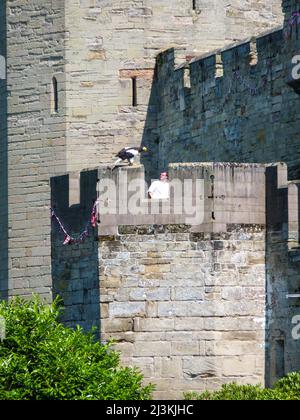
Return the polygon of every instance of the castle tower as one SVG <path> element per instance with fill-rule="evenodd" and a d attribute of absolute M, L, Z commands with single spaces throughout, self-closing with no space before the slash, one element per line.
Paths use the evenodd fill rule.
<path fill-rule="evenodd" d="M 79 322 L 87 328 L 100 322 L 104 340 L 116 333 L 125 357 L 139 358 L 140 366 L 148 365 L 150 355 L 161 350 L 161 358 L 152 361 L 154 375 L 169 377 L 161 386 L 168 391 L 175 381 L 169 374 L 178 369 L 177 359 L 170 365 L 169 354 L 181 357 L 184 386 L 192 377 L 206 378 L 206 386 L 218 386 L 234 372 L 244 380 L 273 382 L 275 378 L 297 366 L 298 344 L 286 337 L 295 308 L 288 305 L 285 294 L 297 292 L 299 277 L 299 254 L 289 246 L 297 246 L 299 237 L 298 184 L 291 184 L 280 164 L 267 169 L 255 162 L 293 159 L 295 171 L 300 168 L 296 148 L 299 135 L 297 113 L 299 96 L 287 85 L 284 60 L 297 50 L 294 40 L 298 35 L 298 26 L 294 25 L 292 37 L 285 44 L 280 30 L 261 37 L 255 45 L 259 56 L 257 65 L 249 60 L 251 50 L 249 41 L 194 60 L 191 66 L 175 66 L 189 61 L 193 57 L 272 28 L 283 22 L 280 0 L 247 2 L 236 0 L 227 5 L 226 1 L 154 0 L 129 1 L 75 0 L 5 0 L 0 6 L 0 55 L 6 59 L 7 72 L 0 74 L 0 291 L 2 299 L 12 295 L 29 295 L 34 292 L 51 299 L 53 293 L 62 292 L 66 308 L 66 323 Z M 210 147 L 210 161 L 242 160 L 245 156 L 251 164 L 198 163 L 199 171 L 206 170 L 209 205 L 205 208 L 210 223 L 194 232 L 180 222 L 155 219 L 150 222 L 135 218 L 115 223 L 115 232 L 110 236 L 111 220 L 107 221 L 107 231 L 98 243 L 91 237 L 78 249 L 63 246 L 59 229 L 52 230 L 52 255 L 50 240 L 50 177 L 61 175 L 53 179 L 52 202 L 56 202 L 67 227 L 79 231 L 82 220 L 88 217 L 88 203 L 92 201 L 98 179 L 107 171 L 106 165 L 99 169 L 99 163 L 112 162 L 113 154 L 126 145 L 152 144 L 152 173 L 156 175 L 160 134 L 180 132 L 176 120 L 188 132 L 184 118 L 189 118 L 191 109 L 198 118 L 193 126 L 203 137 L 189 151 L 184 138 L 178 137 L 189 161 L 202 161 L 205 157 L 200 147 Z M 265 80 L 272 94 L 265 92 L 266 102 L 259 101 L 250 93 L 246 100 L 238 84 L 230 98 L 227 124 L 216 115 L 216 130 L 209 133 L 207 129 L 212 119 L 212 108 L 224 117 L 223 109 L 202 107 L 201 98 L 206 95 L 211 105 L 223 95 L 214 78 L 220 54 L 223 61 L 224 81 L 237 67 L 246 82 L 263 76 L 271 57 L 273 74 Z M 158 66 L 164 77 L 154 84 L 157 54 L 170 47 L 176 47 L 177 53 L 161 54 Z M 290 15 L 299 9 L 299 1 L 283 1 L 287 26 Z M 191 326 L 200 332 L 195 348 L 180 342 L 196 335 L 191 332 L 184 335 Z M 170 152 L 176 136 L 170 135 L 163 151 L 171 161 L 180 162 Z M 157 294 L 138 286 L 143 279 L 154 281 Z M 248 123 L 249 143 L 240 135 L 239 122 Z M 232 323 L 224 333 L 224 317 L 233 318 L 237 315 L 245 318 Z M 144 335 L 153 332 L 153 344 L 145 354 Z M 188 69 L 191 88 L 183 82 L 179 94 L 173 82 L 182 82 Z M 185 92 L 194 97 L 196 106 L 188 108 L 188 100 L 180 103 Z M 276 132 L 280 155 L 274 146 L 274 137 L 265 132 L 266 125 Z M 195 177 L 196 168 L 185 163 L 181 169 Z M 202 290 L 187 290 L 186 275 L 196 289 L 203 280 Z M 157 332 L 164 334 L 169 331 L 163 346 L 157 343 Z M 202 343 L 203 320 L 207 332 L 205 348 Z M 213 363 L 206 356 L 219 356 L 221 365 Z M 200 318 L 198 326 L 189 318 L 190 312 Z M 199 306 L 204 293 L 207 313 Z M 174 290 L 174 274 L 178 272 L 178 290 Z M 222 180 L 219 190 L 212 184 L 218 177 Z M 234 156 L 229 145 L 242 147 Z M 178 251 L 187 262 L 177 262 Z M 208 90 L 212 87 L 208 75 L 214 79 L 213 94 Z M 82 172 L 79 185 L 79 173 L 83 168 L 98 168 Z M 167 251 L 163 259 L 157 250 Z M 203 80 L 209 80 L 204 93 Z M 265 200 L 266 185 L 270 193 Z M 208 271 L 202 272 L 202 261 Z M 139 344 L 133 346 L 132 336 Z M 266 183 L 265 172 L 270 173 Z M 265 329 L 265 311 L 268 323 Z"/>
<path fill-rule="evenodd" d="M 66 40 L 67 111 L 67 164 L 69 170 L 79 170 L 84 167 L 97 165 L 111 160 L 112 154 L 129 144 L 152 143 L 154 150 L 158 135 L 156 124 L 157 110 L 155 101 L 156 93 L 152 83 L 155 60 L 158 53 L 170 47 L 175 47 L 183 52 L 178 57 L 178 63 L 199 54 L 222 47 L 226 44 L 252 36 L 282 23 L 283 19 L 280 0 L 251 2 L 251 7 L 243 1 L 235 0 L 228 5 L 224 0 L 205 1 L 199 0 L 172 0 L 164 2 L 158 0 L 103 2 L 92 0 L 80 0 L 80 7 L 70 1 L 66 1 L 66 25 L 68 29 L 68 36 Z"/>
<path fill-rule="evenodd" d="M 280 0 L 251 2 L 251 10 L 244 2 L 234 1 L 227 7 L 224 1 L 176 0 L 165 2 L 154 0 L 133 1 L 65 0 L 26 0 L 21 4 L 11 0 L 1 1 L 1 38 L 0 53 L 5 56 L 7 65 L 7 79 L 1 81 L 1 170 L 0 205 L 1 223 L 0 280 L 2 294 L 29 294 L 33 291 L 50 296 L 51 276 L 50 257 L 49 178 L 54 175 L 97 165 L 101 162 L 111 161 L 112 155 L 124 145 L 145 143 L 156 135 L 156 111 L 151 93 L 155 59 L 158 52 L 171 46 L 187 48 L 183 58 L 207 51 L 281 23 L 282 19 Z M 146 117 L 148 130 L 144 130 Z"/>
<path fill-rule="evenodd" d="M 59 96 L 63 101 L 64 55 L 64 2 L 59 0 L 50 1 L 30 0 L 20 2 L 2 1 L 0 6 L 1 36 L 0 52 L 5 56 L 7 68 L 7 80 L 1 80 L 1 168 L 0 205 L 1 223 L 0 276 L 1 292 L 4 297 L 8 294 L 27 295 L 34 291 L 50 298 L 51 274 L 50 263 L 49 176 L 66 170 L 65 145 L 65 127 L 64 106 L 60 105 L 59 114 L 51 111 L 51 87 L 54 74 L 60 78 Z"/>

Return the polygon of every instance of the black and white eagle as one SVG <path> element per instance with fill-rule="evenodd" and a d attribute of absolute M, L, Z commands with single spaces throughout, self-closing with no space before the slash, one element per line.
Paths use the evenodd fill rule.
<path fill-rule="evenodd" d="M 118 154 L 115 156 L 119 158 L 116 160 L 112 169 L 113 169 L 121 162 L 127 160 L 130 166 L 133 165 L 135 157 L 142 153 L 143 152 L 149 152 L 148 148 L 144 146 L 145 147 L 130 147 L 124 148 L 117 153 Z"/>

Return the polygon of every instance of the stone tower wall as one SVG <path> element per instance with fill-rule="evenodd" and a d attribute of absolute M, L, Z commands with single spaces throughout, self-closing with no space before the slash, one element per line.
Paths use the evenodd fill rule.
<path fill-rule="evenodd" d="M 0 234 L 1 287 L 3 293 L 28 295 L 33 291 L 50 296 L 51 272 L 50 264 L 49 177 L 71 170 L 95 166 L 102 162 L 111 161 L 113 154 L 125 144 L 153 143 L 152 154 L 147 157 L 155 176 L 158 164 L 150 158 L 156 155 L 158 144 L 156 93 L 153 80 L 156 53 L 171 46 L 186 48 L 179 57 L 179 62 L 186 59 L 186 55 L 193 56 L 281 23 L 283 18 L 280 1 L 231 2 L 231 6 L 224 7 L 224 1 L 199 1 L 193 11 L 192 1 L 173 0 L 166 2 L 155 0 L 110 1 L 100 0 L 23 0 L 2 0 L 1 5 L 1 53 L 7 57 L 7 81 L 1 81 L 1 121 Z M 53 76 L 57 78 L 59 108 L 57 113 L 50 110 L 53 105 L 51 94 Z M 132 106 L 132 78 L 136 78 L 137 90 L 137 107 Z"/>
<path fill-rule="evenodd" d="M 123 0 L 115 1 L 81 0 L 79 5 L 71 0 L 66 2 L 66 27 L 69 33 L 66 40 L 67 76 L 67 148 L 68 170 L 73 171 L 111 161 L 113 155 L 124 146 L 146 144 L 151 143 L 152 155 L 155 159 L 159 134 L 157 130 L 157 93 L 153 84 L 155 58 L 159 52 L 173 46 L 182 50 L 178 57 L 178 63 L 184 61 L 187 56 L 194 56 L 259 33 L 282 23 L 283 19 L 280 1 L 232 1 L 229 6 L 224 0 L 204 1 L 198 0 L 194 11 L 192 0 L 137 0 L 131 1 Z M 137 92 L 137 106 L 132 106 L 132 78 L 136 78 Z M 154 168 L 153 174 L 157 166 L 152 159 L 151 164 Z"/>
<path fill-rule="evenodd" d="M 113 338 L 125 364 L 139 366 L 148 382 L 157 384 L 155 398 L 182 398 L 182 391 L 218 388 L 223 383 L 236 380 L 241 383 L 260 383 L 269 385 L 288 372 L 299 370 L 299 340 L 293 335 L 294 319 L 299 317 L 299 181 L 287 182 L 287 166 L 283 164 L 265 165 L 249 164 L 196 163 L 192 164 L 173 164 L 169 166 L 170 179 L 183 179 L 195 177 L 204 180 L 204 213 L 198 224 L 188 225 L 184 215 L 133 215 L 129 213 L 118 215 L 98 215 L 101 222 L 97 230 L 89 227 L 89 237 L 81 244 L 63 245 L 64 235 L 54 219 L 52 227 L 52 252 L 53 290 L 63 298 L 65 306 L 64 321 L 70 327 L 78 323 L 87 329 L 96 325 L 103 342 Z M 72 185 L 73 174 L 52 179 L 52 205 L 69 232 L 76 238 L 89 219 L 92 202 L 97 195 L 97 185 L 103 177 L 109 177 L 122 189 L 121 173 L 126 172 L 129 181 L 144 174 L 142 167 L 119 169 L 112 173 L 103 166 L 96 170 L 82 172 L 80 178 L 80 203 L 70 206 L 65 194 Z"/>
<path fill-rule="evenodd" d="M 1 50 L 5 48 L 7 67 L 6 89 L 9 94 L 7 98 L 7 119 L 1 127 L 1 212 L 1 278 L 4 294 L 30 295 L 33 291 L 51 298 L 50 221 L 49 216 L 50 194 L 49 176 L 66 171 L 64 109 L 64 35 L 65 30 L 64 11 L 64 2 L 60 0 L 32 0 L 18 1 L 8 0 L 1 2 L 1 16 L 6 15 L 6 26 L 1 25 L 2 41 Z M 59 113 L 51 113 L 51 88 L 53 75 L 59 80 Z M 1 97 L 1 105 L 6 100 Z M 1 111 L 1 122 L 4 117 Z"/>
<path fill-rule="evenodd" d="M 279 2 L 233 2 L 225 9 L 223 2 L 198 2 L 195 12 L 188 2 L 120 1 L 117 7 L 108 1 L 82 0 L 75 7 L 73 1 L 6 0 L 0 6 L 0 53 L 7 61 L 7 79 L 0 81 L 0 136 L 0 296 L 38 293 L 51 299 L 52 291 L 63 296 L 66 308 L 64 321 L 70 325 L 80 323 L 86 328 L 96 325 L 104 339 L 116 338 L 125 363 L 143 366 L 146 378 L 158 384 L 157 397 L 176 397 L 184 390 L 210 388 L 237 377 L 240 381 L 271 382 L 279 375 L 298 368 L 299 343 L 291 339 L 291 317 L 297 314 L 297 301 L 286 300 L 286 294 L 299 292 L 299 257 L 297 248 L 299 239 L 298 184 L 275 180 L 280 172 L 270 175 L 270 184 L 266 191 L 260 182 L 259 209 L 251 200 L 238 202 L 238 190 L 224 188 L 237 193 L 224 212 L 221 189 L 215 209 L 229 218 L 211 220 L 194 231 L 181 220 L 167 221 L 158 217 L 151 221 L 132 218 L 127 220 L 105 219 L 105 233 L 92 231 L 87 241 L 82 245 L 63 246 L 57 226 L 52 225 L 52 250 L 50 246 L 50 176 L 111 161 L 112 155 L 124 145 L 144 143 L 151 146 L 152 153 L 144 162 L 152 174 L 172 161 L 211 160 L 261 162 L 282 160 L 288 163 L 291 177 L 299 176 L 298 119 L 298 86 L 289 80 L 291 59 L 297 52 L 298 29 L 294 26 L 290 39 L 284 39 L 281 30 L 272 32 L 253 42 L 243 43 L 186 63 L 194 56 L 272 27 L 282 20 Z M 100 171 L 59 177 L 51 201 L 75 235 L 83 227 L 97 193 L 96 186 Z M 51 112 L 52 77 L 57 77 L 59 112 Z M 287 17 L 300 6 L 297 1 L 283 1 Z M 136 77 L 138 106 L 132 106 L 132 81 Z M 178 52 L 174 58 L 172 51 L 161 54 L 155 64 L 156 53 L 174 45 Z M 212 203 L 208 200 L 207 217 L 212 215 Z M 270 192 L 265 210 L 264 191 Z M 247 185 L 256 190 L 255 177 Z M 280 210 L 275 218 L 273 210 L 277 205 Z M 240 207 L 231 221 L 237 202 Z M 266 340 L 264 336 L 264 321 L 267 327 Z M 253 92 L 253 84 L 262 90 Z"/>
<path fill-rule="evenodd" d="M 119 228 L 119 234 L 113 238 L 105 237 L 100 240 L 99 255 L 102 274 L 100 278 L 102 310 L 101 322 L 102 340 L 116 339 L 116 348 L 121 351 L 122 361 L 128 365 L 140 367 L 147 381 L 156 384 L 155 397 L 159 399 L 182 398 L 183 392 L 192 390 L 199 391 L 218 388 L 224 383 L 234 381 L 241 383 L 264 383 L 264 351 L 265 261 L 264 257 L 265 237 L 264 227 L 257 225 L 248 226 L 228 225 L 226 232 L 214 233 L 192 233 L 184 226 L 164 225 L 157 229 Z"/>
<path fill-rule="evenodd" d="M 290 178 L 298 179 L 300 174 L 299 130 L 299 114 L 295 111 L 299 106 L 300 96 L 296 91 L 299 81 L 292 80 L 292 58 L 300 52 L 297 46 L 297 25 L 293 25 L 291 37 L 285 38 L 282 30 L 273 31 L 258 38 L 212 53 L 176 67 L 176 50 L 170 50 L 162 54 L 158 59 L 156 84 L 153 88 L 159 93 L 158 98 L 159 108 L 158 117 L 159 166 L 162 170 L 170 162 L 205 161 L 264 162 L 273 162 L 282 161 L 288 164 Z"/>
<path fill-rule="evenodd" d="M 265 295 L 266 291 L 265 242 L 265 165 L 221 164 L 206 163 L 189 165 L 170 165 L 170 177 L 183 180 L 194 176 L 204 180 L 204 216 L 199 215 L 199 224 L 187 225 L 182 217 L 176 221 L 172 215 L 139 215 L 105 216 L 100 213 L 101 222 L 97 231 L 89 227 L 89 237 L 81 244 L 63 245 L 64 235 L 54 218 L 52 229 L 52 251 L 53 285 L 55 293 L 62 296 L 65 306 L 63 320 L 70 326 L 78 323 L 87 329 L 94 325 L 101 331 L 101 341 L 116 340 L 116 348 L 121 351 L 123 364 L 140 366 L 146 381 L 156 383 L 155 398 L 181 398 L 183 391 L 213 389 L 228 381 L 237 380 L 243 383 L 263 383 L 265 375 Z M 70 207 L 64 195 L 71 184 L 67 176 L 54 178 L 52 182 L 52 206 L 67 229 L 75 238 L 82 231 L 89 216 L 90 206 L 96 194 L 97 179 L 109 175 L 117 181 L 123 168 L 113 173 L 101 169 L 81 173 L 81 202 Z M 143 172 L 137 168 L 124 169 L 129 179 L 143 176 Z"/>
<path fill-rule="evenodd" d="M 7 206 L 8 202 L 7 193 L 8 195 L 7 186 L 7 151 L 7 97 L 6 76 L 3 72 L 6 66 L 5 57 L 6 59 L 6 13 L 5 2 L 1 2 L 0 7 L 0 58 L 1 62 L 0 66 L 0 297 L 6 298 L 7 292 L 8 266 L 8 210 Z"/>
<path fill-rule="evenodd" d="M 295 332 L 295 319 L 299 319 L 300 282 L 299 267 L 300 260 L 299 247 L 299 222 L 300 218 L 299 207 L 299 181 L 288 182 L 287 171 L 287 166 L 283 164 L 267 167 L 266 176 L 267 189 L 266 200 L 267 205 L 266 212 L 267 227 L 266 246 L 266 385 L 273 385 L 274 381 L 285 374 L 292 371 L 299 371 L 300 367 L 299 353 L 300 349 L 300 341 Z"/>

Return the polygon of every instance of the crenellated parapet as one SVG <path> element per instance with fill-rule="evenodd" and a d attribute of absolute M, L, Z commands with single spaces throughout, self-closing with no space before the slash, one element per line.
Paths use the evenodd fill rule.
<path fill-rule="evenodd" d="M 242 42 L 236 43 L 200 56 L 193 57 L 189 56 L 178 65 L 176 49 L 171 49 L 159 55 L 157 63 L 157 76 L 155 89 L 158 93 L 158 112 L 159 168 L 163 169 L 171 162 L 215 161 L 234 162 L 273 162 L 282 161 L 287 163 L 290 178 L 299 179 L 299 167 L 300 157 L 298 147 L 299 127 L 299 118 L 295 110 L 299 105 L 299 72 L 300 52 L 297 41 L 284 35 L 287 26 L 263 33 L 258 37 L 249 38 Z M 292 29 L 296 32 L 297 24 Z M 178 56 L 182 56 L 181 49 Z"/>
<path fill-rule="evenodd" d="M 95 169 L 58 177 L 52 179 L 52 205 L 57 215 L 71 234 L 76 238 L 89 219 L 89 209 L 96 195 L 98 203 L 98 229 L 89 227 L 89 234 L 84 241 L 63 244 L 64 236 L 54 219 L 52 226 L 52 271 L 54 295 L 60 294 L 64 303 L 63 321 L 68 325 L 80 324 L 86 329 L 96 325 L 103 342 L 114 339 L 124 364 L 141 367 L 146 380 L 157 385 L 155 398 L 177 397 L 189 389 L 202 390 L 227 381 L 232 374 L 241 381 L 263 381 L 264 352 L 265 222 L 265 164 L 197 163 L 169 164 L 170 200 L 148 200 L 144 177 L 144 167 L 140 165 L 119 167 L 113 170 L 103 165 Z M 189 211 L 197 209 L 201 212 L 193 214 Z M 110 208 L 110 213 L 105 214 L 105 208 Z"/>
<path fill-rule="evenodd" d="M 227 231 L 227 225 L 255 224 L 260 225 L 265 225 L 265 165 L 257 164 L 222 163 L 185 163 L 185 164 L 169 164 L 169 175 L 170 195 L 169 199 L 159 200 L 152 200 L 147 197 L 148 186 L 145 182 L 143 165 L 132 167 L 124 166 L 112 171 L 104 165 L 92 171 L 84 171 L 79 174 L 72 174 L 52 179 L 52 205 L 63 218 L 72 220 L 77 211 L 77 221 L 73 227 L 78 226 L 87 215 L 97 198 L 98 221 L 98 235 L 117 234 L 119 226 L 128 225 L 190 225 L 190 232 L 208 232 Z M 76 195 L 78 199 L 76 205 Z"/>
<path fill-rule="evenodd" d="M 180 390 L 193 389 L 201 390 L 227 381 L 232 373 L 240 381 L 248 381 L 272 383 L 278 374 L 278 360 L 284 360 L 284 368 L 287 372 L 298 368 L 299 345 L 288 334 L 289 324 L 295 315 L 294 299 L 286 299 L 291 295 L 296 296 L 299 286 L 297 254 L 299 223 L 299 182 L 288 180 L 286 163 L 260 164 L 198 162 L 169 164 L 170 200 L 148 200 L 143 165 L 123 166 L 112 170 L 106 166 L 58 177 L 52 179 L 52 206 L 68 231 L 76 238 L 88 221 L 88 236 L 81 241 L 63 243 L 64 235 L 54 219 L 52 226 L 52 261 L 53 293 L 61 295 L 65 306 L 63 321 L 71 326 L 78 323 L 87 329 L 96 325 L 103 341 L 113 338 L 125 364 L 135 363 L 142 367 L 146 379 L 157 384 L 157 396 L 165 397 L 166 387 L 177 397 Z M 183 197 L 187 187 L 191 194 L 188 201 L 191 206 L 200 203 L 200 213 L 191 214 L 178 198 Z M 90 224 L 90 209 L 96 199 L 98 212 L 98 226 Z M 178 388 L 173 386 L 174 381 L 163 367 L 167 357 L 178 380 Z M 190 340 L 186 346 L 182 337 Z"/>
<path fill-rule="evenodd" d="M 285 163 L 268 164 L 208 163 L 174 163 L 169 165 L 170 198 L 163 200 L 151 200 L 146 196 L 149 185 L 145 182 L 144 169 L 142 165 L 120 167 L 113 171 L 108 167 L 103 165 L 96 169 L 52 178 L 52 208 L 64 219 L 72 220 L 75 224 L 69 226 L 74 232 L 90 214 L 93 204 L 97 202 L 98 235 L 117 234 L 120 226 L 185 224 L 190 226 L 191 232 L 224 232 L 229 224 L 242 225 L 266 225 L 270 231 L 279 230 L 283 232 L 282 240 L 288 243 L 289 248 L 297 247 L 299 240 L 299 181 L 288 181 L 287 167 Z"/>
<path fill-rule="evenodd" d="M 197 57 L 191 57 L 186 61 L 176 66 L 177 56 L 177 50 L 171 49 L 164 52 L 159 55 L 157 61 L 158 83 L 161 82 L 162 92 L 162 97 L 167 90 L 172 88 L 176 91 L 176 84 L 179 84 L 179 88 L 184 87 L 188 84 L 190 89 L 185 91 L 188 95 L 195 95 L 202 91 L 208 94 L 209 88 L 216 88 L 210 92 L 216 99 L 224 94 L 227 81 L 232 80 L 236 86 L 240 80 L 242 87 L 251 89 L 251 83 L 253 86 L 253 95 L 255 92 L 256 83 L 261 81 L 265 88 L 270 79 L 270 67 L 274 66 L 273 71 L 277 72 L 276 65 L 280 60 L 285 46 L 282 27 L 278 29 L 266 32 L 257 38 L 248 38 L 242 42 L 236 43 Z M 245 78 L 249 78 L 249 86 L 245 86 L 246 82 Z M 182 49 L 178 53 L 182 56 Z M 259 80 L 266 78 L 267 80 Z"/>

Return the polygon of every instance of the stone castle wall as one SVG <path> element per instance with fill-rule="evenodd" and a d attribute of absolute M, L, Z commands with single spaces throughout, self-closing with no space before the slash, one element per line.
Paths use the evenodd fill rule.
<path fill-rule="evenodd" d="M 297 185 L 274 181 L 280 171 L 272 174 L 269 187 L 264 178 L 264 165 L 253 165 L 249 182 L 249 166 L 241 164 L 240 176 L 232 183 L 232 173 L 239 173 L 238 165 L 226 166 L 224 181 L 214 197 L 205 193 L 207 221 L 193 230 L 181 220 L 168 220 L 158 217 L 138 223 L 139 218 L 105 219 L 99 231 L 92 230 L 84 244 L 63 246 L 63 237 L 54 220 L 51 229 L 49 220 L 50 192 L 49 177 L 111 161 L 113 154 L 124 145 L 146 143 L 153 153 L 144 161 L 148 178 L 171 161 L 230 161 L 263 162 L 283 160 L 288 163 L 291 178 L 299 176 L 298 123 L 297 110 L 299 97 L 287 83 L 291 57 L 298 52 L 296 27 L 291 40 L 284 40 L 280 30 L 259 38 L 256 43 L 244 43 L 185 64 L 185 59 L 253 34 L 253 22 L 258 32 L 282 21 L 279 2 L 233 2 L 226 9 L 223 2 L 199 2 L 195 11 L 184 1 L 119 2 L 118 7 L 105 1 L 83 0 L 75 6 L 73 1 L 8 0 L 1 4 L 0 11 L 1 34 L 0 54 L 6 54 L 8 70 L 7 82 L 0 81 L 0 92 L 10 92 L 6 106 L 6 95 L 1 95 L 1 111 L 0 224 L 0 289 L 2 297 L 12 294 L 29 295 L 34 291 L 44 296 L 61 295 L 66 308 L 63 320 L 69 325 L 79 323 L 87 329 L 95 325 L 104 339 L 116 338 L 125 363 L 142 366 L 147 380 L 157 383 L 157 398 L 176 397 L 185 390 L 219 386 L 222 382 L 236 378 L 243 382 L 271 382 L 283 373 L 298 368 L 299 344 L 291 339 L 291 317 L 297 313 L 297 301 L 286 300 L 286 294 L 299 291 L 298 252 L 299 218 Z M 97 192 L 97 180 L 103 172 L 95 170 L 53 178 L 51 203 L 74 236 L 83 230 Z M 54 75 L 58 80 L 59 113 L 51 113 L 51 85 Z M 179 48 L 179 54 L 163 53 L 155 64 L 156 54 L 170 45 Z M 132 106 L 132 77 L 137 79 L 137 106 Z M 287 17 L 298 3 L 284 0 Z M 273 218 L 274 198 L 278 189 L 277 216 Z M 259 92 L 252 93 L 252 83 L 259 85 Z M 217 171 L 219 165 L 209 164 L 208 169 Z M 240 200 L 240 185 L 246 200 Z"/>
<path fill-rule="evenodd" d="M 266 367 L 266 384 L 270 386 L 278 378 L 291 371 L 299 371 L 300 367 L 299 349 L 300 341 L 293 336 L 293 318 L 299 316 L 299 300 L 300 284 L 299 265 L 300 261 L 299 248 L 299 197 L 299 181 L 288 182 L 287 165 L 281 164 L 272 166 L 267 169 L 266 178 L 267 191 L 266 196 L 266 217 L 267 225 L 266 248 Z"/>
<path fill-rule="evenodd" d="M 54 219 L 52 227 L 52 268 L 54 293 L 62 296 L 65 306 L 63 320 L 68 325 L 81 324 L 86 330 L 95 325 L 103 342 L 113 338 L 125 364 L 139 366 L 145 376 L 145 381 L 157 384 L 155 398 L 179 398 L 183 391 L 213 389 L 228 381 L 237 380 L 242 383 L 263 383 L 270 385 L 278 378 L 291 371 L 299 370 L 299 342 L 292 337 L 293 317 L 298 315 L 298 298 L 287 299 L 287 294 L 299 294 L 299 182 L 287 182 L 287 165 L 229 164 L 170 164 L 170 176 L 181 180 L 193 174 L 204 179 L 204 216 L 197 225 L 186 225 L 184 215 L 158 215 L 98 215 L 101 222 L 98 229 L 89 228 L 89 236 L 83 244 L 63 245 L 64 236 Z M 75 237 L 85 228 L 101 177 L 110 176 L 122 190 L 121 174 L 125 169 L 129 180 L 144 175 L 140 167 L 120 169 L 112 173 L 103 166 L 96 170 L 82 172 L 80 178 L 80 203 L 71 205 L 68 201 L 73 175 L 54 178 L 52 182 L 52 205 L 70 233 Z"/>
<path fill-rule="evenodd" d="M 157 153 L 156 142 L 158 138 L 156 92 L 153 86 L 153 79 L 156 55 L 172 45 L 182 50 L 182 54 L 178 57 L 178 62 L 182 62 L 186 56 L 194 56 L 258 33 L 282 23 L 283 19 L 280 0 L 243 2 L 235 0 L 228 5 L 225 1 L 197 1 L 195 11 L 191 0 L 158 0 L 108 1 L 82 0 L 79 5 L 70 0 L 66 4 L 66 27 L 69 33 L 66 40 L 67 106 L 67 149 L 68 171 L 78 170 L 111 161 L 113 155 L 124 146 L 151 143 L 153 158 L 151 164 L 156 168 L 155 157 Z M 136 78 L 137 92 L 137 106 L 132 106 L 132 78 Z"/>
<path fill-rule="evenodd" d="M 8 193 L 7 176 L 8 176 L 7 169 L 7 109 L 7 94 L 6 79 L 0 78 L 0 297 L 6 297 L 7 293 L 8 263 L 8 210 L 7 205 L 8 201 L 7 197 Z M 6 57 L 6 44 L 5 40 L 6 32 L 6 11 L 5 4 L 3 1 L 0 5 L 0 56 Z"/>
<path fill-rule="evenodd" d="M 159 56 L 157 66 L 157 77 L 154 88 L 157 92 L 158 116 L 159 168 L 163 169 L 170 162 L 205 161 L 270 162 L 285 161 L 289 168 L 289 176 L 295 179 L 299 178 L 300 159 L 299 148 L 299 115 L 295 111 L 299 106 L 300 97 L 287 83 L 290 78 L 292 56 L 299 54 L 297 29 L 294 24 L 292 39 L 285 39 L 282 30 L 271 32 L 258 38 L 213 53 L 180 66 L 176 68 L 176 51 L 170 50 Z"/>
<path fill-rule="evenodd" d="M 140 366 L 146 381 L 156 383 L 155 398 L 181 398 L 183 391 L 213 389 L 228 381 L 237 380 L 243 383 L 263 383 L 265 375 L 265 295 L 266 291 L 265 240 L 265 167 L 261 165 L 196 164 L 192 165 L 171 165 L 170 170 L 171 178 L 183 179 L 195 174 L 204 180 L 204 217 L 194 226 L 184 224 L 184 217 L 173 224 L 168 223 L 173 216 L 162 215 L 134 216 L 124 214 L 119 218 L 100 215 L 101 222 L 97 230 L 89 229 L 89 236 L 83 244 L 63 245 L 64 236 L 54 218 L 52 228 L 52 257 L 53 291 L 62 297 L 65 305 L 63 320 L 68 325 L 80 324 L 87 329 L 95 325 L 100 332 L 102 341 L 116 340 L 116 347 L 121 353 L 123 364 Z M 72 184 L 69 179 L 72 175 L 52 178 L 52 205 L 66 228 L 75 238 L 84 228 L 101 176 L 117 177 L 124 170 L 120 169 L 113 173 L 100 169 L 82 172 L 80 179 L 80 203 L 69 205 L 67 193 Z M 139 168 L 125 168 L 129 179 L 144 174 Z M 214 178 L 214 188 L 210 185 Z"/>
<path fill-rule="evenodd" d="M 34 0 L 19 1 L 3 0 L 1 4 L 1 22 L 6 19 L 6 24 L 1 26 L 1 50 L 6 54 L 8 75 L 6 84 L 1 81 L 1 91 L 7 87 L 8 95 L 1 95 L 1 187 L 1 252 L 1 288 L 11 293 L 26 295 L 34 291 L 50 296 L 50 224 L 48 216 L 50 198 L 49 177 L 71 170 L 78 170 L 111 160 L 115 152 L 125 145 L 144 142 L 152 144 L 153 157 L 157 151 L 157 117 L 153 77 L 157 52 L 171 46 L 189 48 L 178 60 L 185 59 L 186 54 L 193 55 L 219 47 L 229 42 L 281 23 L 283 17 L 279 0 L 264 2 L 231 2 L 231 6 L 224 7 L 223 2 L 199 1 L 194 11 L 191 1 L 172 0 L 167 2 L 138 0 L 113 2 L 96 0 L 82 0 L 78 2 L 59 0 L 48 1 Z M 52 112 L 53 97 L 51 93 L 53 76 L 58 80 L 59 112 Z M 132 106 L 132 77 L 137 79 L 137 107 Z M 148 160 L 156 176 L 157 166 L 149 155 Z"/>
<path fill-rule="evenodd" d="M 64 2 L 60 0 L 42 1 L 36 0 L 16 1 L 9 0 L 1 2 L 1 13 L 6 15 L 6 26 L 1 26 L 1 33 L 6 32 L 1 49 L 5 46 L 7 66 L 7 116 L 5 129 L 1 129 L 1 171 L 6 172 L 1 174 L 1 222 L 4 232 L 1 236 L 1 252 L 8 254 L 8 266 L 1 273 L 1 280 L 5 294 L 14 294 L 30 295 L 33 291 L 51 298 L 50 222 L 49 217 L 50 193 L 49 177 L 66 170 L 64 108 L 63 100 L 64 58 Z M 51 113 L 51 86 L 53 75 L 61 81 L 59 94 L 60 108 L 57 114 Z M 1 105 L 6 100 L 1 97 Z M 4 117 L 1 111 L 1 122 Z"/>
<path fill-rule="evenodd" d="M 100 237 L 99 256 L 101 271 L 100 277 L 101 315 L 101 337 L 105 342 L 112 338 L 117 342 L 116 348 L 121 351 L 122 360 L 125 364 L 139 367 L 145 375 L 145 380 L 156 385 L 155 398 L 162 399 L 182 398 L 183 391 L 214 389 L 229 381 L 237 380 L 241 383 L 262 383 L 264 379 L 264 339 L 265 273 L 264 258 L 265 238 L 264 227 L 230 225 L 227 232 L 206 234 L 190 233 L 187 226 L 165 225 L 157 229 L 126 227 L 120 228 L 118 237 Z"/>
<path fill-rule="evenodd" d="M 61 320 L 68 326 L 74 326 L 75 323 L 80 325 L 86 330 L 96 327 L 99 333 L 100 327 L 100 306 L 99 283 L 98 240 L 97 231 L 89 227 L 89 236 L 83 243 L 70 245 L 63 245 L 64 235 L 59 226 L 56 219 L 52 217 L 51 251 L 52 291 L 54 297 L 58 295 L 62 298 L 65 309 Z M 80 179 L 80 188 L 81 194 L 80 201 L 76 204 L 70 205 L 69 194 L 71 184 L 69 175 L 56 177 L 51 180 L 51 206 L 64 225 L 70 235 L 77 237 L 85 229 L 86 223 L 90 220 L 91 210 L 96 197 L 97 171 L 82 172 Z"/>

